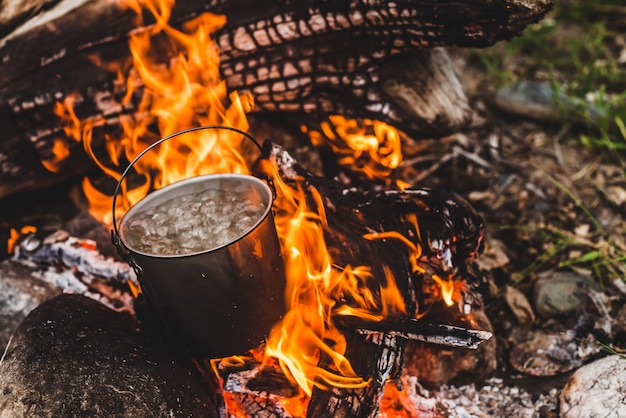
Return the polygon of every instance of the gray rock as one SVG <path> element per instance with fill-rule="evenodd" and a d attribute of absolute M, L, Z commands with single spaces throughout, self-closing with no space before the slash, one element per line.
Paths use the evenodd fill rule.
<path fill-rule="evenodd" d="M 548 83 L 529 81 L 522 81 L 516 84 L 500 87 L 493 98 L 493 104 L 502 110 L 508 113 L 541 121 L 552 122 L 559 121 L 562 116 L 567 115 L 576 123 L 584 124 L 587 118 L 595 123 L 602 118 L 607 118 L 605 111 L 579 98 L 568 96 L 563 92 L 554 90 Z M 586 118 L 579 115 L 583 114 Z"/>
<path fill-rule="evenodd" d="M 535 314 L 526 296 L 518 289 L 511 286 L 506 286 L 504 294 L 504 298 L 507 304 L 515 316 L 519 324 L 524 325 L 531 325 L 535 320 Z"/>
<path fill-rule="evenodd" d="M 0 351 L 4 351 L 10 337 L 27 315 L 36 307 L 43 302 L 59 295 L 63 290 L 34 276 L 34 269 L 22 265 L 11 260 L 5 260 L 0 265 Z"/>
<path fill-rule="evenodd" d="M 551 272 L 542 276 L 535 282 L 533 296 L 533 303 L 536 311 L 542 318 L 549 318 L 574 312 L 588 302 L 587 290 L 592 284 L 589 278 L 574 273 L 564 272 Z"/>
<path fill-rule="evenodd" d="M 17 329 L 0 364 L 0 417 L 31 416 L 43 417 L 78 416 L 106 416 L 129 417 L 154 416 L 189 416 L 218 417 L 215 396 L 208 383 L 201 379 L 190 361 L 167 349 L 158 338 L 147 331 L 138 328 L 138 323 L 129 314 L 116 312 L 96 301 L 80 295 L 61 295 L 42 304 L 31 312 Z"/>
<path fill-rule="evenodd" d="M 570 378 L 563 389 L 560 398 L 560 412 L 562 418 L 619 418 L 626 417 L 626 358 L 614 355 L 597 360 L 578 369 Z"/>
<path fill-rule="evenodd" d="M 464 382 L 468 379 L 478 383 L 495 371 L 497 365 L 496 354 L 496 339 L 492 338 L 484 342 L 476 349 L 449 348 L 416 341 L 408 341 L 405 347 L 405 366 L 403 370 L 403 377 L 416 376 L 421 384 L 427 387 L 435 388 L 456 381 Z M 481 310 L 477 310 L 472 313 L 473 319 L 476 323 L 476 329 L 493 332 L 493 328 L 485 312 Z"/>
<path fill-rule="evenodd" d="M 572 370 L 583 363 L 579 355 L 577 341 L 570 335 L 566 333 L 550 334 L 539 331 L 535 333 L 531 339 L 515 344 L 512 348 L 509 355 L 509 361 L 514 368 L 523 373 L 534 376 L 552 376 Z"/>

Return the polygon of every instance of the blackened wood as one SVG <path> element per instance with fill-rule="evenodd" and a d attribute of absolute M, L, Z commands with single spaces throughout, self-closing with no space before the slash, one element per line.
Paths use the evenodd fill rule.
<path fill-rule="evenodd" d="M 112 308 L 133 312 L 133 297 L 129 288 L 129 282 L 137 288 L 139 287 L 134 274 L 127 264 L 102 255 L 96 248 L 96 243 L 90 240 L 75 237 L 60 229 L 48 234 L 44 230 L 22 236 L 16 245 L 11 259 L 12 263 L 19 263 L 33 269 L 33 275 L 38 276 L 44 281 L 66 293 L 77 293 L 92 297 Z"/>
<path fill-rule="evenodd" d="M 71 270 L 79 272 L 86 284 L 94 277 L 101 277 L 114 284 L 115 282 L 124 283 L 129 280 L 136 280 L 131 268 L 125 263 L 104 257 L 96 250 L 97 244 L 90 240 L 77 238 L 72 236 L 64 230 L 59 230 L 45 237 L 39 237 L 37 233 L 26 235 L 15 249 L 14 259 L 21 262 L 39 264 L 43 266 L 62 265 Z"/>
<path fill-rule="evenodd" d="M 250 69 L 252 58 L 279 57 L 277 53 L 264 53 L 278 47 L 285 47 L 284 52 L 292 52 L 296 49 L 320 50 L 341 47 L 342 39 L 348 38 L 354 52 L 368 60 L 412 47 L 448 46 L 483 47 L 518 34 L 525 26 L 540 19 L 551 7 L 550 0 L 488 0 L 477 2 L 469 0 L 452 2 L 399 0 L 395 2 L 352 0 L 329 1 L 319 0 L 268 0 L 262 1 L 208 0 L 201 2 L 183 0 L 177 2 L 172 12 L 172 22 L 176 24 L 206 11 L 225 14 L 228 18 L 227 26 L 218 34 L 219 44 L 223 52 L 223 61 L 232 63 L 229 67 L 235 68 L 239 63 Z M 41 0 L 28 2 L 28 6 L 4 8 L 0 23 L 0 54 L 2 58 L 1 87 L 40 68 L 101 45 L 119 43 L 137 24 L 134 12 L 121 6 L 123 2 L 105 2 L 90 0 L 77 0 L 62 2 Z M 347 71 L 354 69 L 360 62 L 346 61 Z M 269 68 L 269 62 L 259 62 L 260 68 Z M 145 23 L 151 23 L 150 17 L 146 12 Z"/>
<path fill-rule="evenodd" d="M 392 123 L 416 136 L 442 134 L 459 128 L 469 117 L 467 103 L 449 62 L 420 49 L 443 45 L 484 47 L 517 34 L 529 23 L 539 20 L 552 5 L 548 0 L 506 0 L 445 2 L 377 1 L 266 0 L 260 1 L 208 0 L 204 2 L 180 0 L 172 12 L 171 24 L 178 26 L 205 11 L 225 14 L 228 19 L 226 26 L 215 34 L 221 53 L 220 69 L 230 89 L 253 92 L 259 111 L 303 111 L 315 114 L 340 113 L 350 116 L 371 117 Z M 120 8 L 121 2 L 88 0 L 23 0 L 12 8 L 3 7 L 0 16 L 0 120 L 3 127 L 0 138 L 0 197 L 20 190 L 36 188 L 83 172 L 91 167 L 79 145 L 66 138 L 59 119 L 52 110 L 54 103 L 74 93 L 78 95 L 76 111 L 80 118 L 99 118 L 105 124 L 115 126 L 121 113 L 133 113 L 135 100 L 123 109 L 114 99 L 124 96 L 125 87 L 114 82 L 116 75 L 104 68 L 114 64 L 123 71 L 128 70 L 127 36 L 132 30 L 146 30 L 153 21 L 147 12 L 141 24 L 130 10 Z M 50 161 L 54 145 L 60 140 L 70 147 L 70 155 L 54 175 L 35 160 Z M 408 55 L 385 64 L 386 58 L 404 53 Z M 103 131 L 95 134 L 96 145 L 104 139 Z M 165 53 L 159 58 L 166 64 L 171 57 Z M 408 70 L 397 75 L 393 70 L 399 67 Z M 16 156 L 17 149 L 24 153 L 36 155 Z M 425 77 L 417 80 L 411 73 Z"/>
<path fill-rule="evenodd" d="M 397 336 L 405 339 L 425 342 L 438 345 L 454 347 L 461 347 L 475 349 L 483 342 L 491 338 L 493 334 L 487 331 L 469 329 L 445 324 L 433 324 L 411 318 L 386 318 L 378 322 L 365 321 L 355 317 L 340 317 L 335 320 L 341 324 L 342 328 L 355 331 L 361 334 L 370 335 L 377 333 L 383 333 L 393 336 Z"/>
<path fill-rule="evenodd" d="M 365 388 L 335 388 L 323 389 L 315 388 L 308 406 L 307 417 L 314 418 L 328 416 L 346 418 L 350 417 L 369 418 L 377 417 L 380 409 L 380 403 L 387 380 L 399 378 L 403 364 L 403 355 L 405 340 L 382 333 L 366 337 L 362 335 L 347 333 L 347 349 L 345 356 L 349 359 L 354 370 L 359 375 L 370 382 Z"/>
<path fill-rule="evenodd" d="M 277 162 L 280 177 L 289 183 L 301 181 L 310 192 L 314 189 L 321 195 L 329 226 L 325 231 L 325 237 L 334 263 L 339 266 L 365 265 L 370 267 L 374 279 L 360 284 L 364 290 L 370 291 L 380 302 L 383 298 L 378 287 L 390 284 L 384 268 L 389 269 L 406 305 L 405 324 L 428 307 L 424 295 L 431 275 L 450 276 L 457 281 L 462 281 L 469 293 L 480 284 L 481 278 L 472 268 L 482 240 L 482 220 L 466 201 L 454 194 L 421 189 L 403 191 L 395 190 L 362 190 L 347 188 L 339 182 L 316 176 L 305 170 L 279 146 L 266 142 L 264 146 L 265 155 Z M 398 332 L 388 332 L 383 323 L 373 332 L 360 333 L 358 329 L 344 326 L 349 319 L 343 318 L 343 322 L 347 344 L 346 356 L 357 374 L 367 380 L 369 385 L 359 388 L 314 388 L 307 413 L 309 417 L 327 416 L 350 417 L 375 417 L 378 413 L 380 400 L 385 382 L 400 377 L 407 331 L 406 327 Z M 397 232 L 414 246 L 422 248 L 419 253 L 411 254 L 406 243 L 402 240 L 389 237 L 385 239 L 366 238 L 388 232 Z M 343 305 L 356 307 L 356 303 L 347 295 L 339 295 L 336 302 L 337 314 Z M 423 271 L 414 272 L 411 257 L 418 256 Z M 333 371 L 332 363 L 323 356 L 319 365 Z M 411 214 L 418 220 L 417 224 L 410 222 Z M 473 301 L 480 297 L 472 296 L 467 299 Z"/>

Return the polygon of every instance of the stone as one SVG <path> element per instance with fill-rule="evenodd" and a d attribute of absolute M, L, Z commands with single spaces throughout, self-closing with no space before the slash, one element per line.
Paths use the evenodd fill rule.
<path fill-rule="evenodd" d="M 518 289 L 511 286 L 506 286 L 504 294 L 504 298 L 508 306 L 515 316 L 520 325 L 531 325 L 535 320 L 535 315 L 529 302 L 525 295 Z"/>
<path fill-rule="evenodd" d="M 595 361 L 580 368 L 569 378 L 561 393 L 560 400 L 560 413 L 562 418 L 588 418 L 611 417 L 615 418 L 626 417 L 626 358 L 616 355 L 612 355 Z"/>
<path fill-rule="evenodd" d="M 0 265 L 0 351 L 4 350 L 12 334 L 28 314 L 41 303 L 62 293 L 61 289 L 35 276 L 33 269 L 10 260 L 4 260 Z"/>
<path fill-rule="evenodd" d="M 513 368 L 520 372 L 533 376 L 554 376 L 574 369 L 582 364 L 578 351 L 578 346 L 577 341 L 570 335 L 566 333 L 550 334 L 538 330 L 529 340 L 518 343 L 513 346 L 509 355 L 509 361 Z"/>
<path fill-rule="evenodd" d="M 63 294 L 41 304 L 26 317 L 15 333 L 0 364 L 0 417 L 30 416 L 45 417 L 72 416 L 115 416 L 119 417 L 164 416 L 186 417 L 191 416 L 218 417 L 218 409 L 214 391 L 208 389 L 212 386 L 201 378 L 189 359 L 171 350 L 150 330 L 139 327 L 139 323 L 128 313 L 117 312 L 94 300 L 80 295 Z"/>
<path fill-rule="evenodd" d="M 449 348 L 416 341 L 408 341 L 405 350 L 405 366 L 403 370 L 403 377 L 416 376 L 421 384 L 428 388 L 436 388 L 449 383 L 464 383 L 468 380 L 475 382 L 482 381 L 495 371 L 497 363 L 496 356 L 496 339 L 492 338 L 484 342 L 476 349 Z M 472 314 L 477 329 L 493 332 L 493 327 L 483 310 L 476 310 Z"/>
<path fill-rule="evenodd" d="M 607 116 L 603 110 L 593 105 L 575 97 L 568 96 L 562 92 L 556 90 L 546 83 L 529 81 L 522 81 L 516 84 L 504 86 L 498 89 L 493 99 L 493 104 L 506 113 L 546 122 L 557 122 L 565 114 L 574 118 L 574 122 L 581 125 L 587 120 L 579 115 L 584 115 L 591 121 L 596 122 Z"/>
<path fill-rule="evenodd" d="M 542 276 L 535 282 L 533 296 L 533 301 L 535 309 L 539 316 L 546 318 L 550 318 L 571 313 L 583 307 L 588 301 L 586 291 L 592 284 L 589 278 L 575 273 L 565 272 L 552 272 Z"/>

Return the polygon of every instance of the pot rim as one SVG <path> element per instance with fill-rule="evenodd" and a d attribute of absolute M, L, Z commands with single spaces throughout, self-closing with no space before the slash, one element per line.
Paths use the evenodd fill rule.
<path fill-rule="evenodd" d="M 119 223 L 118 234 L 119 240 L 126 249 L 132 253 L 152 258 L 171 259 L 176 259 L 190 257 L 215 252 L 232 245 L 237 242 L 243 239 L 260 226 L 272 212 L 274 197 L 271 187 L 264 181 L 252 175 L 231 173 L 221 173 L 219 174 L 209 174 L 197 176 L 175 182 L 163 187 L 148 194 L 138 202 L 133 205 L 123 216 Z M 176 187 L 183 187 L 189 183 L 194 183 L 217 179 L 220 178 L 235 178 L 254 183 L 267 194 L 268 199 L 265 210 L 256 222 L 241 235 L 226 244 L 208 249 L 191 253 L 181 254 L 154 254 L 141 251 L 128 244 L 123 235 L 123 226 L 126 220 L 130 217 L 143 206 L 160 197 Z"/>

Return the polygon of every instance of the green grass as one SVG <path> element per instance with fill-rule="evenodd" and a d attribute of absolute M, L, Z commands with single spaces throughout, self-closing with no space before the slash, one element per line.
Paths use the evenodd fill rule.
<path fill-rule="evenodd" d="M 581 269 L 589 271 L 596 279 L 603 286 L 606 278 L 620 278 L 626 281 L 626 248 L 616 240 L 611 231 L 606 230 L 592 212 L 580 198 L 552 175 L 538 167 L 534 167 L 539 170 L 565 195 L 570 199 L 582 214 L 581 219 L 581 224 L 589 223 L 594 226 L 595 232 L 594 236 L 590 238 L 579 236 L 574 232 L 551 225 L 545 225 L 541 227 L 531 226 L 523 226 L 505 227 L 501 229 L 522 229 L 543 241 L 544 245 L 537 258 L 522 270 L 514 274 L 511 280 L 511 285 L 517 285 L 541 270 L 547 268 L 572 269 Z M 576 251 L 579 255 L 571 258 L 572 251 Z"/>
<path fill-rule="evenodd" d="M 622 47 L 618 42 L 626 31 L 626 7 L 621 0 L 581 0 L 563 5 L 557 0 L 554 11 L 543 21 L 528 27 L 523 34 L 495 47 L 479 52 L 477 57 L 494 86 L 498 87 L 524 80 L 544 81 L 550 84 L 554 92 L 562 123 L 570 123 L 580 130 L 578 136 L 581 144 L 594 150 L 613 162 L 618 161 L 621 165 L 626 149 L 626 132 L 623 127 L 626 120 L 626 65 L 619 65 L 617 59 Z M 571 106 L 570 98 L 576 100 L 581 106 Z M 559 97 L 568 97 L 568 103 L 559 102 Z"/>
<path fill-rule="evenodd" d="M 524 81 L 538 81 L 546 83 L 552 88 L 560 120 L 558 128 L 545 127 L 547 133 L 554 128 L 553 137 L 563 137 L 563 127 L 567 127 L 568 146 L 579 147 L 604 162 L 617 165 L 626 181 L 626 64 L 617 62 L 623 52 L 626 35 L 626 4 L 621 0 L 568 0 L 555 0 L 555 10 L 542 21 L 526 28 L 522 35 L 488 49 L 476 52 L 470 59 L 482 66 L 491 85 L 496 88 Z M 626 279 L 626 250 L 615 237 L 620 231 L 606 231 L 585 202 L 552 175 L 543 171 L 546 176 L 574 205 L 580 215 L 580 223 L 592 224 L 593 234 L 584 238 L 555 226 L 513 225 L 505 229 L 522 229 L 543 244 L 534 261 L 524 267 L 511 278 L 513 284 L 518 284 L 542 270 L 551 268 L 564 269 L 583 269 L 591 272 L 600 283 L 608 277 Z M 599 196 L 610 202 L 611 198 L 599 185 L 595 185 Z"/>

